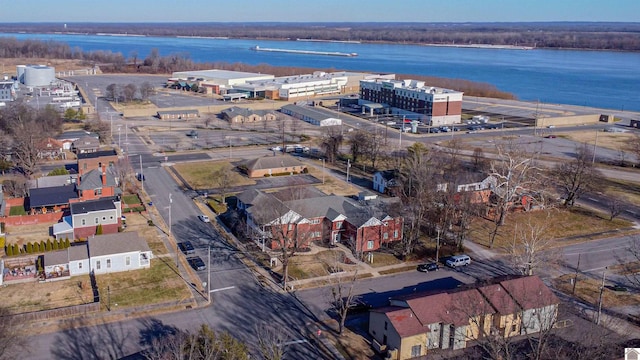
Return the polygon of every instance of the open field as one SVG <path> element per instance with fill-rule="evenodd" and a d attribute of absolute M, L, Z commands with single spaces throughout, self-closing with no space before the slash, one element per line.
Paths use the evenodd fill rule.
<path fill-rule="evenodd" d="M 71 279 L 42 283 L 34 282 L 18 284 L 13 284 L 9 286 L 0 287 L 0 297 L 2 300 L 2 306 L 7 308 L 11 313 L 21 313 L 38 311 L 93 302 L 93 295 L 89 278 L 89 275 L 75 276 Z"/>
<path fill-rule="evenodd" d="M 206 161 L 202 162 L 177 164 L 172 167 L 185 179 L 185 181 L 194 189 L 210 189 L 217 188 L 220 186 L 213 180 L 213 172 L 221 168 L 225 164 L 229 163 L 226 161 Z M 234 170 L 232 173 L 232 179 L 231 184 L 235 186 L 254 185 L 255 181 L 244 176 Z"/>
<path fill-rule="evenodd" d="M 578 242 L 597 238 L 598 233 L 620 229 L 629 228 L 632 224 L 626 220 L 616 219 L 609 221 L 607 215 L 576 207 L 571 209 L 550 209 L 539 211 L 512 213 L 508 214 L 505 225 L 501 226 L 498 230 L 494 245 L 494 249 L 504 249 L 512 243 L 514 235 L 528 229 L 530 225 L 534 227 L 545 227 L 545 235 L 550 240 L 561 240 L 563 245 L 568 245 L 567 241 Z M 482 245 L 489 246 L 491 235 L 495 225 L 492 221 L 482 218 L 476 218 L 472 223 L 469 236 L 475 242 Z M 560 239 L 571 238 L 569 241 Z M 557 243 L 552 241 L 551 246 Z"/>
<path fill-rule="evenodd" d="M 634 134 L 630 132 L 624 133 L 620 133 L 596 131 L 574 131 L 563 133 L 560 128 L 556 134 L 565 138 L 580 143 L 594 144 L 596 140 L 596 132 L 597 134 L 597 146 L 614 150 L 625 149 L 627 141 L 633 138 Z"/>
<path fill-rule="evenodd" d="M 47 239 L 53 239 L 53 237 L 49 237 L 51 225 L 49 224 L 37 224 L 33 225 L 6 226 L 7 237 L 6 235 L 7 244 L 17 244 L 21 246 L 29 242 L 39 242 L 43 240 L 46 242 Z"/>
<path fill-rule="evenodd" d="M 10 74 L 16 74 L 16 65 L 35 64 L 41 64 L 55 67 L 56 72 L 66 71 L 70 70 L 87 69 L 92 67 L 92 65 L 86 64 L 82 64 L 83 60 L 54 59 L 34 58 L 3 58 L 2 61 L 5 73 Z"/>
<path fill-rule="evenodd" d="M 583 275 L 579 275 L 577 279 L 575 294 L 576 297 L 590 304 L 597 305 L 599 297 L 601 284 L 602 284 L 600 279 L 589 278 Z M 619 292 L 609 289 L 605 281 L 605 288 L 603 294 L 603 307 L 612 307 L 632 305 L 637 305 L 640 301 L 640 294 L 628 292 Z M 554 279 L 553 280 L 554 287 L 567 294 L 571 294 L 573 287 L 571 281 L 574 277 L 574 274 L 568 274 Z"/>
<path fill-rule="evenodd" d="M 624 200 L 633 203 L 640 204 L 640 182 L 634 182 L 621 180 L 610 178 L 603 178 L 599 183 L 605 188 L 604 192 L 613 196 Z M 640 174 L 637 179 L 640 181 Z"/>
<path fill-rule="evenodd" d="M 162 258 L 155 258 L 151 260 L 151 267 L 148 269 L 100 275 L 96 276 L 97 284 L 100 290 L 102 304 L 107 306 L 109 301 L 107 293 L 110 292 L 110 298 L 111 306 L 124 307 L 139 306 L 170 301 L 178 301 L 187 299 L 191 297 L 191 293 L 183 279 L 179 276 L 175 267 L 175 263 Z"/>

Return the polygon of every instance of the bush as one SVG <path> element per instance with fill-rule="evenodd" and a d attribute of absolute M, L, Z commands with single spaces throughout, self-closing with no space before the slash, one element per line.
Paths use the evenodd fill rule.
<path fill-rule="evenodd" d="M 97 227 L 96 231 L 96 235 L 102 235 L 103 233 L 103 229 L 102 224 L 99 224 Z"/>
<path fill-rule="evenodd" d="M 54 240 L 52 243 L 52 250 L 59 250 L 59 244 L 57 240 Z"/>
<path fill-rule="evenodd" d="M 26 249 L 27 253 L 31 254 L 32 252 L 33 254 L 33 244 L 30 242 L 26 244 Z"/>
<path fill-rule="evenodd" d="M 145 210 L 144 206 L 138 206 L 136 207 L 126 208 L 122 211 L 125 213 L 137 212 L 141 212 Z"/>
<path fill-rule="evenodd" d="M 304 174 L 308 174 L 309 172 L 308 168 L 305 167 L 302 172 Z"/>
<path fill-rule="evenodd" d="M 154 226 L 154 224 L 152 220 L 150 219 L 147 221 L 149 227 L 150 226 Z"/>
<path fill-rule="evenodd" d="M 20 249 L 18 245 L 19 244 L 13 244 L 13 250 L 12 248 L 13 255 L 19 255 L 20 253 Z"/>
<path fill-rule="evenodd" d="M 9 246 L 5 247 L 5 254 L 8 256 L 12 256 L 13 254 L 13 248 L 10 244 Z"/>
<path fill-rule="evenodd" d="M 65 238 L 64 248 L 65 246 L 65 248 L 69 248 L 70 246 L 70 240 L 67 238 Z"/>
<path fill-rule="evenodd" d="M 41 241 L 40 244 L 40 249 L 39 247 L 40 252 L 42 252 L 47 251 L 46 244 L 44 241 Z"/>
<path fill-rule="evenodd" d="M 41 252 L 40 245 L 41 244 L 37 242 L 33 244 L 33 250 L 36 254 L 37 253 Z"/>
<path fill-rule="evenodd" d="M 48 239 L 45 244 L 45 251 L 51 251 L 52 247 L 52 243 L 50 239 Z"/>
<path fill-rule="evenodd" d="M 5 247 L 5 241 L 6 241 L 4 236 L 2 237 L 0 237 L 0 247 L 3 248 Z"/>

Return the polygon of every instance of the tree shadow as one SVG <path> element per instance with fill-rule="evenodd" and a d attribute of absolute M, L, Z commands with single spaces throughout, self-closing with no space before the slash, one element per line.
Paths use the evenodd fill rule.
<path fill-rule="evenodd" d="M 128 330 L 124 329 L 121 323 L 103 323 L 91 327 L 84 318 L 77 318 L 65 321 L 61 326 L 62 330 L 56 337 L 51 348 L 51 355 L 53 359 L 67 360 L 106 359 L 119 359 L 124 357 L 128 349 L 131 350 L 135 344 L 131 341 L 131 335 Z"/>

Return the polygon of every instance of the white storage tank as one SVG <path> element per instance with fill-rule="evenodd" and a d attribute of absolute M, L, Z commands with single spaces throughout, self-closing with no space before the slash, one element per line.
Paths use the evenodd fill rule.
<path fill-rule="evenodd" d="M 16 66 L 17 72 L 17 79 L 19 83 L 23 83 L 24 85 L 24 74 L 26 66 L 27 65 L 18 65 Z"/>
<path fill-rule="evenodd" d="M 55 69 L 52 67 L 41 65 L 32 65 L 26 67 L 24 73 L 24 84 L 28 86 L 47 86 L 54 82 L 55 82 Z"/>

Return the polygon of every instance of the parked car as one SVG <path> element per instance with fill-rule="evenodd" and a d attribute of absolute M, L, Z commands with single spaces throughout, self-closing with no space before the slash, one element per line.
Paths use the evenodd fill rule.
<path fill-rule="evenodd" d="M 470 265 L 471 261 L 470 257 L 466 255 L 455 255 L 450 258 L 446 261 L 446 265 L 452 268 L 457 268 L 455 267 Z"/>
<path fill-rule="evenodd" d="M 546 136 L 546 138 L 553 139 L 557 137 L 556 135 L 550 135 Z"/>
<path fill-rule="evenodd" d="M 199 215 L 198 216 L 198 217 L 202 222 L 209 223 L 210 221 L 209 217 L 207 215 L 201 214 Z"/>
<path fill-rule="evenodd" d="M 421 272 L 427 272 L 438 271 L 439 267 L 437 263 L 433 262 L 435 263 L 428 263 L 422 264 L 417 267 L 417 270 Z"/>
<path fill-rule="evenodd" d="M 197 271 L 206 270 L 206 265 L 203 260 L 200 257 L 196 256 L 187 259 L 188 262 L 193 269 Z"/>
<path fill-rule="evenodd" d="M 186 134 L 187 136 L 195 138 L 198 138 L 198 132 L 196 130 L 192 130 Z"/>
<path fill-rule="evenodd" d="M 179 249 L 186 255 L 194 254 L 195 253 L 195 249 L 191 242 L 189 241 L 179 242 L 178 245 Z"/>
<path fill-rule="evenodd" d="M 282 148 L 280 146 L 276 146 L 274 147 L 273 147 L 269 150 L 276 151 L 282 151 Z"/>
<path fill-rule="evenodd" d="M 136 177 L 138 181 L 146 181 L 146 179 L 145 175 L 140 173 L 136 173 Z"/>

